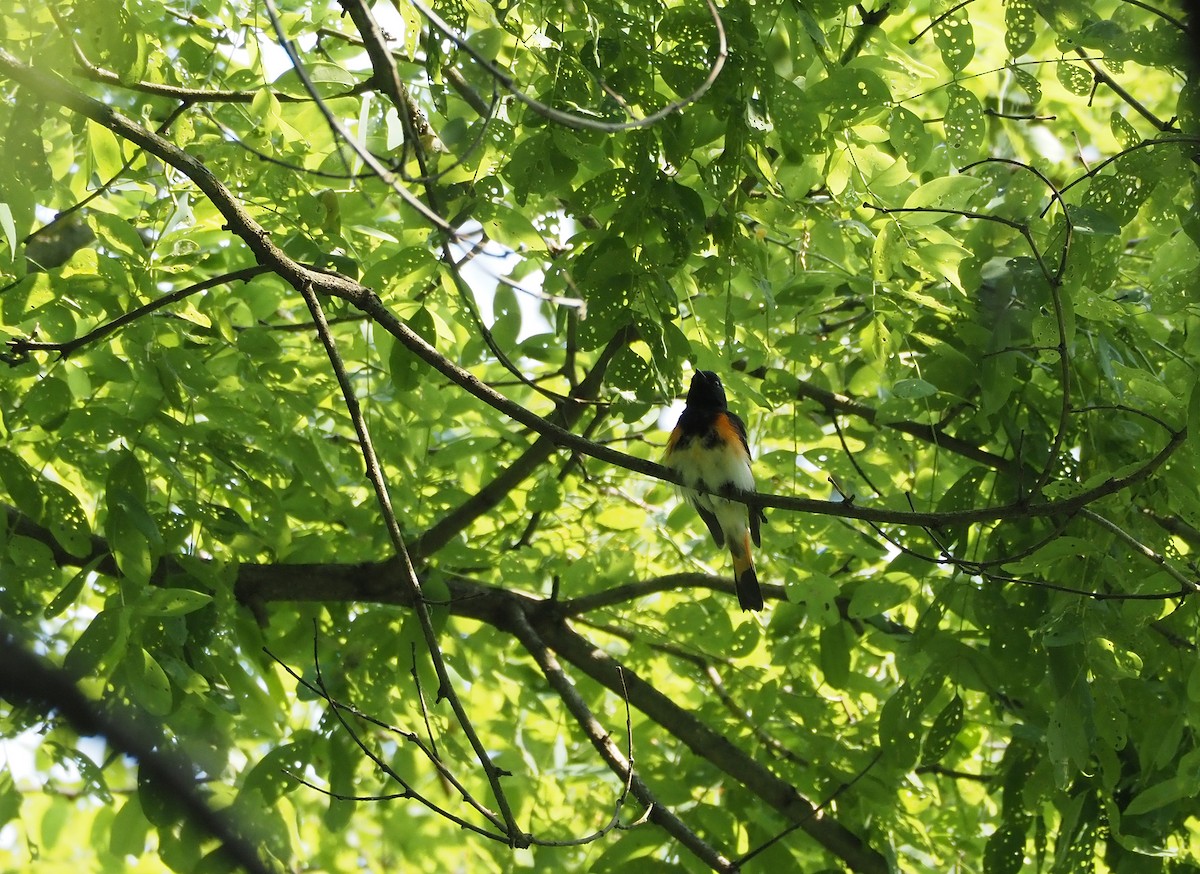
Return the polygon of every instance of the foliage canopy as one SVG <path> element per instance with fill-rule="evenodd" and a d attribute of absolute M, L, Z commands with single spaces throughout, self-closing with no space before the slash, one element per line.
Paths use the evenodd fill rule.
<path fill-rule="evenodd" d="M 177 871 L 309 869 L 677 869 L 1194 870 L 1200 866 L 1200 663 L 1196 660 L 1200 477 L 1197 47 L 1171 2 L 1010 0 L 1006 3 L 688 2 L 413 2 L 16 0 L 0 11 L 0 271 L 4 372 L 0 382 L 0 686 L 2 735 L 37 739 L 33 773 L 0 773 L 0 858 L 115 866 L 133 857 Z M 717 370 L 751 433 L 759 492 L 743 499 L 769 513 L 759 562 L 768 610 L 739 616 L 726 562 L 657 460 L 691 369 Z"/>

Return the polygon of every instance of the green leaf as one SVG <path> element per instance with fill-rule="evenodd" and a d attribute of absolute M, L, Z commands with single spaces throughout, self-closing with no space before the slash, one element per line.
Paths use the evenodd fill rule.
<path fill-rule="evenodd" d="M 921 170 L 929 160 L 935 147 L 935 141 L 920 118 L 908 109 L 898 106 L 891 111 L 888 122 L 889 139 L 891 144 L 904 158 L 910 170 L 915 173 Z"/>
<path fill-rule="evenodd" d="M 256 120 L 258 128 L 262 133 L 270 133 L 279 129 L 281 118 L 281 109 L 279 101 L 270 88 L 259 88 L 250 104 L 251 116 Z"/>
<path fill-rule="evenodd" d="M 983 869 L 986 874 L 1015 874 L 1023 869 L 1025 861 L 1025 846 L 1029 823 L 1024 818 L 1006 818 L 999 828 L 987 839 L 983 860 Z"/>
<path fill-rule="evenodd" d="M 798 568 L 787 578 L 787 593 L 789 601 L 803 607 L 807 607 L 809 615 L 824 626 L 839 624 L 841 620 L 837 607 L 836 600 L 839 593 L 839 584 L 827 575 L 809 568 Z"/>
<path fill-rule="evenodd" d="M 43 510 L 45 522 L 56 540 L 66 552 L 77 558 L 85 558 L 91 555 L 93 550 L 91 528 L 86 515 L 78 499 L 73 492 L 58 483 L 43 481 L 41 490 L 45 500 Z"/>
<path fill-rule="evenodd" d="M 123 218 L 103 212 L 94 212 L 89 217 L 99 245 L 120 256 L 127 257 L 131 263 L 139 263 L 145 260 L 147 253 L 146 246 L 133 224 Z"/>
<path fill-rule="evenodd" d="M 491 327 L 492 337 L 501 349 L 511 349 L 515 347 L 522 327 L 522 314 L 515 290 L 506 285 L 499 285 L 493 297 L 493 310 L 494 320 Z"/>
<path fill-rule="evenodd" d="M 60 590 L 45 608 L 44 615 L 49 618 L 59 615 L 77 600 L 85 584 L 98 565 L 104 560 L 105 556 L 98 555 L 76 573 L 72 577 Z"/>
<path fill-rule="evenodd" d="M 10 253 L 10 258 L 15 260 L 18 237 L 11 207 L 8 203 L 0 202 L 0 229 L 9 243 Z"/>
<path fill-rule="evenodd" d="M 848 614 L 851 618 L 860 619 L 876 616 L 902 603 L 912 595 L 911 589 L 907 585 L 884 578 L 866 580 L 854 590 L 848 608 Z"/>
<path fill-rule="evenodd" d="M 1072 205 L 1068 212 L 1072 221 L 1073 230 L 1080 234 L 1114 236 L 1119 235 L 1122 227 L 1108 215 L 1102 211 L 1085 206 Z"/>
<path fill-rule="evenodd" d="M 1137 146 L 1142 140 L 1133 126 L 1117 111 L 1113 111 L 1110 117 L 1110 127 L 1114 137 L 1122 149 L 1131 149 Z"/>
<path fill-rule="evenodd" d="M 933 31 L 934 39 L 948 70 L 953 73 L 962 72 L 973 58 L 975 49 L 972 27 L 966 11 L 960 10 L 948 15 L 940 15 Z"/>
<path fill-rule="evenodd" d="M 7 769 L 0 771 L 0 825 L 4 825 L 13 820 L 19 815 L 22 802 L 22 795 L 15 785 L 11 771 Z"/>
<path fill-rule="evenodd" d="M 1008 69 L 1014 79 L 1028 97 L 1030 102 L 1033 106 L 1037 106 L 1042 97 L 1042 89 L 1039 80 L 1031 73 L 1026 70 L 1019 67 L 1012 66 Z"/>
<path fill-rule="evenodd" d="M 820 667 L 826 683 L 835 688 L 846 688 L 850 677 L 850 656 L 852 643 L 848 638 L 846 626 L 842 623 L 831 623 L 822 627 L 820 635 Z"/>
<path fill-rule="evenodd" d="M 964 703 L 957 693 L 951 700 L 936 716 L 923 742 L 921 757 L 922 764 L 928 765 L 937 763 L 944 757 L 961 731 L 964 719 Z"/>
<path fill-rule="evenodd" d="M 895 397 L 910 400 L 931 397 L 937 393 L 937 387 L 923 380 L 917 378 L 901 379 L 892 385 L 892 392 Z"/>
<path fill-rule="evenodd" d="M 906 225 L 930 224 L 946 218 L 945 214 L 937 212 L 937 210 L 966 210 L 971 199 L 985 185 L 983 180 L 971 176 L 955 175 L 936 178 L 920 186 L 909 195 L 904 204 L 905 209 L 928 209 L 932 212 L 902 215 Z"/>
<path fill-rule="evenodd" d="M 1128 817 L 1141 815 L 1161 808 L 1178 800 L 1186 794 L 1190 795 L 1187 784 L 1178 777 L 1171 777 L 1141 791 L 1133 798 L 1122 812 L 1122 815 Z"/>
<path fill-rule="evenodd" d="M 149 713 L 155 716 L 166 716 L 173 708 L 173 697 L 170 682 L 164 670 L 147 650 L 136 646 L 126 657 L 125 664 L 130 680 L 129 688 L 134 700 Z"/>
<path fill-rule="evenodd" d="M 957 84 L 951 84 L 946 90 L 949 100 L 943 123 L 946 133 L 947 144 L 957 164 L 961 166 L 974 160 L 983 141 L 986 130 L 986 121 L 981 104 L 972 92 Z"/>
<path fill-rule="evenodd" d="M 105 537 L 118 567 L 124 575 L 133 581 L 143 585 L 148 583 L 154 568 L 155 560 L 150 543 L 136 520 L 135 515 L 143 515 L 138 508 L 128 509 L 121 505 L 110 507 L 105 524 Z"/>
<path fill-rule="evenodd" d="M 833 68 L 827 77 L 808 87 L 806 96 L 828 114 L 833 124 L 843 126 L 862 120 L 883 111 L 891 99 L 890 89 L 876 73 L 858 66 Z"/>
<path fill-rule="evenodd" d="M 74 405 L 74 400 L 66 381 L 55 376 L 47 375 L 40 379 L 24 398 L 23 411 L 28 418 L 48 431 L 55 431 L 61 426 L 69 411 Z"/>
<path fill-rule="evenodd" d="M 149 824 L 142 812 L 137 794 L 128 797 L 114 818 L 109 833 L 108 851 L 119 858 L 129 856 L 141 856 L 145 851 L 148 828 Z"/>
<path fill-rule="evenodd" d="M 38 480 L 25 462 L 14 453 L 7 449 L 0 448 L 0 481 L 19 510 L 33 520 L 42 519 L 43 497 Z"/>
<path fill-rule="evenodd" d="M 428 370 L 428 365 L 399 340 L 394 340 L 389 358 L 389 372 L 393 383 L 399 391 L 408 392 L 417 389 Z M 415 312 L 407 321 L 407 325 L 413 332 L 432 345 L 436 343 L 436 330 L 432 314 L 423 307 Z"/>
<path fill-rule="evenodd" d="M 871 254 L 872 279 L 877 282 L 885 282 L 893 277 L 901 260 L 906 248 L 902 237 L 893 223 L 890 221 L 881 227 L 875 239 Z"/>
<path fill-rule="evenodd" d="M 121 173 L 124 162 L 120 145 L 116 137 L 108 128 L 89 120 L 87 126 L 90 154 L 98 179 L 107 184 Z"/>
<path fill-rule="evenodd" d="M 596 874 L 629 874 L 639 871 L 663 870 L 653 860 L 664 844 L 664 838 L 645 829 L 635 829 L 621 833 L 615 840 L 608 843 L 596 857 L 589 869 Z"/>
<path fill-rule="evenodd" d="M 116 608 L 103 610 L 94 617 L 67 654 L 63 664 L 64 670 L 74 678 L 97 675 L 102 667 L 111 667 L 105 664 L 111 655 L 124 643 L 126 632 L 121 610 Z"/>
<path fill-rule="evenodd" d="M 1059 83 L 1070 92 L 1078 96 L 1086 96 L 1091 93 L 1094 83 L 1094 76 L 1082 65 L 1063 60 L 1056 65 L 1056 73 Z"/>
<path fill-rule="evenodd" d="M 148 591 L 145 599 L 137 604 L 137 610 L 141 615 L 164 617 L 173 617 L 186 615 L 209 605 L 213 600 L 211 595 L 187 589 L 177 588 L 163 588 Z"/>
<path fill-rule="evenodd" d="M 1030 0 L 1007 0 L 1004 6 L 1005 14 L 1005 45 L 1012 58 L 1018 58 L 1032 47 L 1036 38 L 1034 27 L 1036 16 L 1034 7 Z"/>
<path fill-rule="evenodd" d="M 1193 702 L 1200 703 L 1200 662 L 1197 662 L 1190 671 L 1187 688 L 1187 695 L 1189 700 Z"/>
<path fill-rule="evenodd" d="M 918 761 L 922 743 L 923 727 L 921 723 L 921 717 L 944 684 L 944 676 L 939 674 L 928 674 L 915 681 L 906 683 L 886 701 L 880 712 L 879 725 L 880 746 L 884 754 L 902 768 L 910 767 Z"/>

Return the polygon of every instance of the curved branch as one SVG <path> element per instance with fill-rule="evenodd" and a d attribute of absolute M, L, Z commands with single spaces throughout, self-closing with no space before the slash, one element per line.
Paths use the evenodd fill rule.
<path fill-rule="evenodd" d="M 723 68 L 728 54 L 727 38 L 722 20 L 714 0 L 704 0 L 714 23 L 717 35 L 717 56 L 703 82 L 689 95 L 643 118 L 621 123 L 608 123 L 561 111 L 539 101 L 519 89 L 512 77 L 482 55 L 431 9 L 419 0 L 408 0 L 434 27 L 481 66 L 506 90 L 536 113 L 550 120 L 568 127 L 610 133 L 648 127 L 695 102 L 709 90 Z"/>

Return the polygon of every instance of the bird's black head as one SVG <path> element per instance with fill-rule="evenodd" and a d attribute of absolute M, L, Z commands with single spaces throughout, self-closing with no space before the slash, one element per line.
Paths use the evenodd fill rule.
<path fill-rule="evenodd" d="M 720 378 L 713 371 L 697 371 L 693 377 L 686 401 L 687 407 L 723 410 L 727 409 L 727 403 L 725 393 Z"/>

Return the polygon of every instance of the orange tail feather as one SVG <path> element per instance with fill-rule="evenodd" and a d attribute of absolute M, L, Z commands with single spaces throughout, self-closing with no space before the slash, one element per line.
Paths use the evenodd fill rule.
<path fill-rule="evenodd" d="M 757 611 L 762 610 L 764 605 L 763 597 L 753 562 L 749 531 L 744 534 L 742 548 L 739 552 L 731 551 L 733 562 L 735 587 L 740 606 L 744 611 L 748 610 Z"/>

